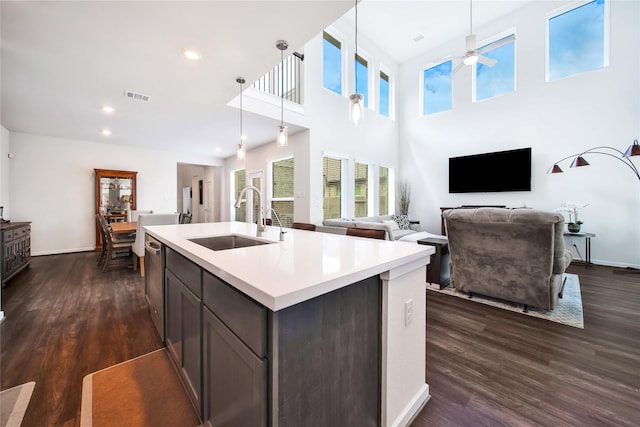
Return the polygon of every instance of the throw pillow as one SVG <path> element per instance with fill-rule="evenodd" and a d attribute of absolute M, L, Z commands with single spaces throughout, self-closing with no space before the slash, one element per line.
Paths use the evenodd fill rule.
<path fill-rule="evenodd" d="M 399 230 L 400 228 L 398 223 L 394 220 L 383 220 L 382 223 L 390 227 L 391 231 Z"/>
<path fill-rule="evenodd" d="M 398 224 L 399 228 L 405 230 L 409 230 L 410 228 L 410 223 L 407 215 L 396 215 L 394 214 L 392 218 Z"/>

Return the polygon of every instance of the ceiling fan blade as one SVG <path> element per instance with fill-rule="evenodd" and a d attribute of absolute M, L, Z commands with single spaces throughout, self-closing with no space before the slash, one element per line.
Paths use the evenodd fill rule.
<path fill-rule="evenodd" d="M 451 71 L 451 75 L 453 75 L 455 74 L 465 66 L 464 62 L 461 62 Z"/>
<path fill-rule="evenodd" d="M 498 61 L 495 59 L 483 56 L 479 56 L 478 61 L 478 63 L 491 67 L 493 67 Z"/>
<path fill-rule="evenodd" d="M 506 37 L 495 41 L 484 46 L 478 49 L 478 53 L 481 53 L 490 51 L 496 49 L 512 42 L 515 41 L 515 35 L 511 35 Z"/>
<path fill-rule="evenodd" d="M 476 37 L 473 33 L 465 37 L 466 46 L 466 50 L 469 51 L 475 51 L 476 47 Z"/>

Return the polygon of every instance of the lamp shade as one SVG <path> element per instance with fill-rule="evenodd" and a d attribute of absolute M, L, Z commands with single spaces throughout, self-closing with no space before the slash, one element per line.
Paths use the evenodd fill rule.
<path fill-rule="evenodd" d="M 278 148 L 279 147 L 286 147 L 288 144 L 287 126 L 281 125 L 279 127 L 278 125 L 278 130 L 276 140 Z"/>
<path fill-rule="evenodd" d="M 640 155 L 640 146 L 637 139 L 635 139 L 633 144 L 628 147 L 623 156 L 626 157 L 636 156 Z"/>
<path fill-rule="evenodd" d="M 563 170 L 556 164 L 555 164 L 546 172 L 549 174 L 559 173 L 563 173 Z"/>
<path fill-rule="evenodd" d="M 349 114 L 349 118 L 352 123 L 356 125 L 362 121 L 364 117 L 364 111 L 363 102 L 364 98 L 362 94 L 357 93 L 350 95 Z"/>
<path fill-rule="evenodd" d="M 246 157 L 246 147 L 243 143 L 239 143 L 241 144 L 238 144 L 236 155 L 238 160 L 244 160 Z"/>
<path fill-rule="evenodd" d="M 570 166 L 571 168 L 578 167 L 587 166 L 590 164 L 581 156 L 577 156 L 573 161 Z"/>

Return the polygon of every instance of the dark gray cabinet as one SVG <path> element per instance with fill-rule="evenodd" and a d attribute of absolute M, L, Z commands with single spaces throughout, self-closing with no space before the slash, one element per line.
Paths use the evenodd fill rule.
<path fill-rule="evenodd" d="M 166 252 L 165 291 L 166 343 L 174 362 L 180 371 L 196 408 L 201 408 L 201 389 L 202 373 L 201 366 L 202 346 L 201 342 L 202 310 L 202 302 L 200 296 L 194 293 L 194 289 L 201 289 L 201 277 L 198 270 L 198 275 L 194 276 L 185 275 L 179 270 L 175 275 L 175 257 L 182 257 L 168 248 Z M 179 277 L 189 279 L 189 286 Z"/>
<path fill-rule="evenodd" d="M 217 427 L 259 427 L 267 425 L 267 360 L 258 357 L 213 313 L 206 306 L 203 311 L 203 419 L 206 426 Z"/>
<path fill-rule="evenodd" d="M 276 425 L 280 427 L 317 426 L 350 427 L 354 425 L 376 427 L 380 425 L 381 403 L 381 282 L 378 276 L 371 277 L 301 303 L 273 312 L 222 280 L 167 247 L 165 253 L 165 308 L 166 344 L 205 425 L 213 427 L 263 427 Z"/>

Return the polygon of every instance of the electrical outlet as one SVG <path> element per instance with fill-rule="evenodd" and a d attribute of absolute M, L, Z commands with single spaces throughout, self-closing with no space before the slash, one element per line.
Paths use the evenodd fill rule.
<path fill-rule="evenodd" d="M 411 299 L 405 302 L 405 326 L 407 326 L 411 324 L 413 319 L 413 299 Z"/>

